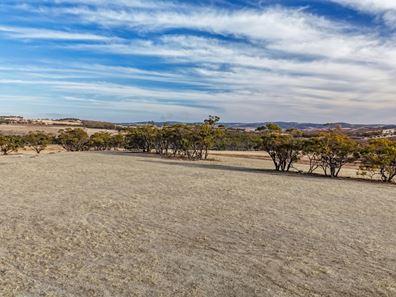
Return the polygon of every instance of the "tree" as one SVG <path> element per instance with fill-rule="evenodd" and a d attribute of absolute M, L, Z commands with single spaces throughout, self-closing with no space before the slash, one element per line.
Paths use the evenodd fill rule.
<path fill-rule="evenodd" d="M 0 149 L 3 154 L 3 155 L 7 155 L 11 152 L 17 152 L 19 149 L 24 147 L 24 141 L 22 137 L 21 136 L 13 135 L 0 135 Z"/>
<path fill-rule="evenodd" d="M 198 127 L 199 142 L 199 157 L 206 160 L 208 157 L 208 150 L 212 148 L 216 143 L 216 141 L 224 136 L 224 132 L 223 129 L 217 128 L 216 125 L 220 120 L 220 117 L 210 115 L 208 119 L 204 120 L 204 123 Z"/>
<path fill-rule="evenodd" d="M 124 146 L 125 142 L 125 136 L 119 133 L 112 136 L 110 141 L 112 149 L 118 149 Z"/>
<path fill-rule="evenodd" d="M 96 132 L 90 136 L 89 142 L 89 146 L 94 148 L 95 150 L 100 151 L 107 150 L 111 148 L 112 144 L 112 135 L 108 132 Z"/>
<path fill-rule="evenodd" d="M 364 175 L 370 174 L 372 177 L 378 174 L 383 182 L 391 182 L 396 176 L 396 142 L 389 139 L 374 139 L 369 142 L 368 146 L 362 149 L 361 154 L 362 155 L 361 159 L 362 165 L 360 166 L 361 174 Z"/>
<path fill-rule="evenodd" d="M 215 126 L 220 120 L 220 117 L 218 116 L 209 115 L 208 119 L 206 119 L 204 120 L 204 124 L 207 124 L 211 126 Z"/>
<path fill-rule="evenodd" d="M 279 125 L 278 125 L 275 123 L 267 123 L 265 126 L 268 131 L 273 132 L 281 132 L 282 130 Z"/>
<path fill-rule="evenodd" d="M 267 123 L 266 125 L 256 128 L 256 131 L 260 132 L 265 131 L 277 132 L 281 132 L 282 130 L 282 128 L 278 125 L 275 123 Z"/>
<path fill-rule="evenodd" d="M 259 133 L 247 131 L 244 131 L 236 129 L 222 129 L 222 137 L 216 138 L 216 142 L 213 149 L 221 150 L 242 151 L 248 151 L 261 149 L 261 136 Z"/>
<path fill-rule="evenodd" d="M 67 128 L 67 129 L 59 131 L 58 140 L 61 145 L 68 151 L 79 151 L 86 150 L 89 141 L 89 137 L 88 135 L 83 129 L 79 128 L 71 129 L 73 128 Z"/>
<path fill-rule="evenodd" d="M 154 148 L 156 152 L 162 156 L 169 156 L 186 158 L 191 160 L 208 159 L 208 151 L 215 146 L 216 142 L 223 134 L 223 129 L 216 127 L 220 118 L 216 116 L 210 116 L 202 124 L 198 124 L 186 125 L 188 124 L 167 125 L 160 128 L 152 125 L 147 125 L 130 128 L 125 138 L 125 148 L 135 150 L 140 150 L 144 152 L 151 152 Z"/>
<path fill-rule="evenodd" d="M 326 176 L 334 177 L 338 177 L 339 174 L 343 166 L 348 163 L 356 160 L 357 158 L 356 151 L 357 153 L 358 144 L 347 136 L 341 133 L 340 129 L 337 129 L 326 132 L 320 134 L 318 140 L 320 159 L 320 166 L 323 170 Z"/>
<path fill-rule="evenodd" d="M 318 168 L 320 167 L 321 163 L 321 143 L 318 137 L 312 137 L 311 138 L 305 139 L 303 141 L 302 147 L 302 151 L 303 155 L 307 157 L 309 161 L 309 168 L 308 173 L 311 174 Z"/>
<path fill-rule="evenodd" d="M 274 126 L 265 132 L 262 138 L 262 146 L 265 151 L 269 154 L 274 164 L 276 171 L 280 171 L 287 172 L 291 169 L 293 164 L 300 159 L 301 155 L 302 145 L 302 141 L 292 135 L 288 134 L 282 134 L 280 130 Z"/>
<path fill-rule="evenodd" d="M 50 134 L 41 131 L 38 131 L 34 132 L 30 132 L 25 138 L 25 140 L 28 146 L 30 146 L 38 155 L 42 151 L 51 143 L 53 136 Z"/>
<path fill-rule="evenodd" d="M 125 148 L 133 150 L 140 150 L 143 152 L 151 152 L 155 147 L 155 142 L 158 132 L 158 128 L 152 125 L 142 125 L 144 126 L 133 127 L 129 129 L 127 134 L 125 137 Z"/>

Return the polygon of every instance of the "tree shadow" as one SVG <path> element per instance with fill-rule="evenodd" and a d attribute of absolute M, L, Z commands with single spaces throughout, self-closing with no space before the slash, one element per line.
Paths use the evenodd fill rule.
<path fill-rule="evenodd" d="M 149 158 L 151 160 L 143 159 L 137 161 L 156 164 L 163 164 L 188 168 L 196 168 L 223 171 L 229 171 L 249 173 L 257 173 L 276 176 L 289 177 L 304 178 L 316 180 L 321 179 L 325 179 L 328 181 L 347 181 L 360 182 L 374 184 L 379 184 L 383 186 L 389 186 L 394 187 L 396 183 L 384 183 L 379 180 L 373 180 L 356 177 L 350 177 L 340 176 L 336 178 L 331 178 L 322 174 L 316 173 L 311 174 L 302 172 L 281 172 L 273 169 L 259 168 L 253 168 L 222 164 L 213 164 L 212 162 L 218 160 L 199 161 L 201 162 L 177 159 L 168 159 L 152 153 L 131 152 L 119 151 L 105 151 L 101 152 L 95 152 L 98 153 L 116 155 L 121 155 L 135 157 Z"/>
<path fill-rule="evenodd" d="M 300 176 L 303 174 L 296 172 L 279 172 L 272 169 L 258 168 L 253 168 L 236 166 L 230 165 L 208 163 L 212 161 L 208 161 L 207 163 L 200 163 L 192 161 L 178 160 L 170 161 L 159 157 L 158 160 L 160 161 L 148 160 L 139 160 L 139 162 L 153 163 L 158 164 L 164 164 L 173 166 L 177 166 L 189 168 L 195 168 L 215 170 L 224 171 L 244 172 L 251 173 L 262 173 L 280 176 Z"/>

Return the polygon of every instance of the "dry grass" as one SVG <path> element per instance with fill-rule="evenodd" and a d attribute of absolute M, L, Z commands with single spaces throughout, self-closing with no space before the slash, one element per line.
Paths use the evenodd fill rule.
<path fill-rule="evenodd" d="M 0 296 L 252 296 L 396 296 L 396 217 L 396 187 L 390 185 L 279 174 L 260 168 L 270 168 L 271 164 L 263 160 L 219 157 L 219 162 L 191 162 L 166 160 L 134 154 L 108 153 L 59 153 L 37 157 L 27 156 L 0 157 Z"/>
<path fill-rule="evenodd" d="M 38 131 L 42 131 L 53 134 L 53 135 L 57 135 L 59 130 L 69 128 L 76 128 L 75 126 L 69 125 L 58 125 L 54 126 L 21 124 L 0 124 L 0 134 L 11 135 L 25 135 L 31 132 Z M 105 131 L 114 134 L 118 132 L 115 130 L 97 129 L 89 128 L 82 128 L 90 135 L 91 135 L 97 132 L 101 132 Z"/>

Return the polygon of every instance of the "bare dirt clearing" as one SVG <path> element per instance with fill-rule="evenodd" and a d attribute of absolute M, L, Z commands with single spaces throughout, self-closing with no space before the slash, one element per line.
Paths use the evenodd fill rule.
<path fill-rule="evenodd" d="M 192 162 L 164 160 L 153 157 L 122 153 L 58 153 L 38 157 L 24 156 L 0 157 L 0 296 L 239 296 L 396 296 L 396 187 L 393 185 L 277 174 L 260 168 L 271 168 L 271 163 L 255 159 L 225 158 L 215 162 Z"/>

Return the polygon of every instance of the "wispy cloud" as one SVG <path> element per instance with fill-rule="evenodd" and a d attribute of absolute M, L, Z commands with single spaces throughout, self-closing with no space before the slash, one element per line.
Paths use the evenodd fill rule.
<path fill-rule="evenodd" d="M 47 17 L 50 28 L 0 25 L 0 36 L 20 40 L 46 40 L 55 42 L 34 45 L 56 52 L 66 52 L 77 60 L 37 62 L 22 66 L 0 63 L 0 69 L 7 69 L 7 74 L 0 75 L 0 88 L 12 85 L 19 86 L 19 90 L 46 90 L 46 94 L 59 98 L 57 103 L 72 110 L 73 104 L 83 109 L 91 108 L 104 115 L 111 110 L 118 113 L 129 112 L 135 116 L 148 115 L 158 118 L 190 116 L 203 117 L 216 111 L 227 120 L 300 120 L 321 121 L 394 122 L 396 86 L 393 82 L 396 72 L 396 39 L 391 35 L 384 37 L 378 28 L 358 25 L 347 20 L 333 19 L 309 12 L 309 9 L 281 6 L 265 6 L 254 9 L 254 4 L 245 8 L 213 5 L 181 4 L 177 1 L 75 0 L 31 1 L 26 5 L 13 8 Z M 376 16 L 389 23 L 393 22 L 393 2 L 379 1 L 328 0 Z M 62 26 L 54 26 L 55 19 L 64 21 Z M 57 39 L 70 42 L 57 44 Z"/>
<path fill-rule="evenodd" d="M 43 29 L 29 28 L 18 27 L 4 26 L 0 26 L 0 33 L 12 38 L 23 39 L 31 39 L 54 40 L 61 40 L 84 41 L 110 41 L 115 39 L 106 36 L 95 34 L 88 33 L 70 32 L 64 31 Z"/>
<path fill-rule="evenodd" d="M 328 0 L 337 3 L 341 5 L 349 7 L 360 11 L 366 13 L 379 16 L 386 25 L 394 30 L 396 27 L 396 1 L 390 0 Z"/>

